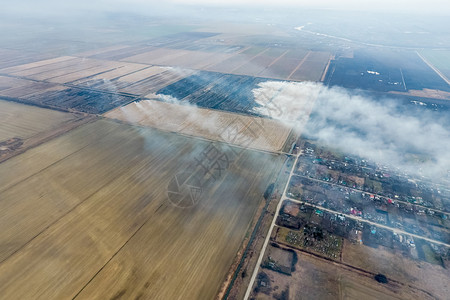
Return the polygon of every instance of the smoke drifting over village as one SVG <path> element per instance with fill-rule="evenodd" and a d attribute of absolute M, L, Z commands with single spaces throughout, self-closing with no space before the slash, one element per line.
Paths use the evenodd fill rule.
<path fill-rule="evenodd" d="M 327 87 L 319 83 L 306 82 L 302 83 L 266 82 L 254 91 L 257 103 L 263 103 L 265 99 L 273 97 L 272 102 L 282 113 L 278 114 L 270 113 L 264 108 L 255 110 L 268 116 L 288 122 L 305 118 L 299 111 L 307 103 L 315 102 L 313 111 L 308 124 L 304 129 L 304 133 L 330 146 L 338 148 L 345 153 L 353 154 L 370 159 L 377 163 L 388 165 L 406 172 L 434 178 L 445 176 L 450 167 L 450 139 L 450 131 L 445 125 L 445 117 L 443 113 L 422 110 L 418 113 L 407 112 L 404 107 L 392 100 L 377 101 L 369 96 L 337 87 Z"/>

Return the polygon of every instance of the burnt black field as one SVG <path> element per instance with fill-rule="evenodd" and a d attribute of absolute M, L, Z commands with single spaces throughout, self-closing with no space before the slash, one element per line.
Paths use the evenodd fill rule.
<path fill-rule="evenodd" d="M 74 110 L 87 113 L 100 114 L 119 106 L 133 101 L 136 97 L 127 96 L 114 93 L 108 93 L 75 88 L 70 88 L 60 91 L 48 92 L 34 96 L 33 95 L 19 102 L 35 104 L 40 106 L 60 109 L 65 110 Z"/>
<path fill-rule="evenodd" d="M 253 113 L 253 108 L 259 106 L 254 100 L 252 90 L 257 88 L 258 84 L 267 80 L 267 79 L 244 76 L 201 71 L 167 86 L 159 90 L 156 94 L 166 95 L 171 96 L 183 102 L 194 104 L 200 107 L 205 108 L 214 109 L 257 116 L 259 114 Z"/>
<path fill-rule="evenodd" d="M 448 84 L 441 78 L 425 63 L 421 59 L 414 51 L 400 50 L 391 50 L 379 48 L 372 49 L 356 50 L 353 58 L 337 57 L 330 66 L 325 83 L 331 86 L 339 86 L 356 89 L 362 89 L 380 92 L 398 91 L 403 92 L 410 90 L 433 89 L 446 91 L 450 91 Z"/>

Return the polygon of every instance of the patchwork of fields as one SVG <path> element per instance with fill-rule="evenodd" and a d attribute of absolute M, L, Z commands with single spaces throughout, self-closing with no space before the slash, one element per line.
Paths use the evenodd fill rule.
<path fill-rule="evenodd" d="M 174 66 L 189 69 L 209 71 L 231 74 L 287 80 L 300 81 L 305 80 L 320 81 L 331 58 L 331 53 L 320 51 L 311 51 L 296 47 L 263 47 L 252 45 L 241 45 L 218 43 L 213 38 L 218 34 L 197 32 L 198 33 L 182 33 L 152 40 L 145 45 L 125 47 L 103 51 L 80 53 L 78 56 L 108 60 L 116 60 L 149 65 Z"/>
<path fill-rule="evenodd" d="M 191 71 L 173 71 L 169 68 L 153 67 L 142 65 L 90 59 L 84 59 L 73 57 L 61 57 L 57 58 L 8 68 L 0 70 L 0 74 L 6 74 L 0 77 L 0 97 L 41 106 L 66 110 L 73 110 L 90 113 L 103 113 L 113 108 L 130 102 L 138 97 L 153 92 L 192 73 Z"/>
<path fill-rule="evenodd" d="M 20 102 L 33 104 L 45 107 L 99 114 L 104 113 L 114 108 L 131 102 L 140 97 L 152 97 L 156 94 L 168 95 L 181 99 L 185 98 L 192 103 L 203 107 L 249 114 L 254 114 L 253 110 L 254 106 L 252 91 L 258 84 L 268 80 L 244 75 L 234 75 L 202 71 L 198 72 L 186 69 L 152 66 L 130 63 L 123 63 L 91 59 L 82 59 L 74 57 L 61 57 L 57 58 L 8 68 L 0 70 L 0 89 L 0 97 Z"/>
<path fill-rule="evenodd" d="M 261 118 L 255 108 L 262 106 L 254 100 L 254 89 L 267 79 L 251 77 L 259 74 L 263 77 L 295 80 L 314 53 L 286 49 L 214 45 L 198 42 L 216 35 L 211 33 L 180 33 L 136 45 L 115 45 L 70 55 L 18 60 L 10 64 L 1 58 L 12 53 L 0 52 L 0 96 L 10 102 L 2 102 L 0 142 L 7 141 L 8 155 L 0 165 L 0 202 L 3 213 L 0 217 L 0 293 L 10 299 L 39 298 L 114 298 L 209 299 L 217 295 L 227 277 L 258 210 L 263 203 L 266 190 L 276 179 L 285 159 L 280 153 L 292 144 L 291 127 L 269 118 Z M 193 106 L 157 101 L 161 96 L 179 98 Z M 320 77 L 330 56 L 324 54 L 314 77 Z M 22 150 L 22 142 L 36 139 Z M 212 160 L 212 152 L 219 156 Z"/>
<path fill-rule="evenodd" d="M 211 84 L 211 90 L 198 90 L 192 97 L 202 97 L 196 100 L 206 107 L 227 110 L 231 108 L 238 112 L 251 113 L 248 103 L 242 101 L 255 85 L 268 79 L 298 81 L 322 81 L 331 59 L 331 54 L 327 52 L 312 51 L 294 47 L 239 45 L 222 43 L 213 39 L 218 33 L 198 32 L 184 32 L 152 39 L 146 42 L 130 45 L 118 44 L 68 55 L 39 60 L 35 57 L 27 64 L 28 59 L 18 60 L 13 64 L 0 64 L 0 97 L 15 101 L 66 111 L 77 111 L 96 114 L 101 114 L 140 98 L 151 97 L 158 93 L 165 93 L 184 84 L 190 84 L 199 80 L 206 87 Z M 13 54 L 12 50 L 0 49 L 0 62 Z M 218 98 L 213 106 L 206 102 L 211 96 Z M 185 88 L 184 93 L 188 95 L 189 91 Z"/>
<path fill-rule="evenodd" d="M 72 41 L 70 51 L 66 49 L 66 40 L 55 42 L 56 47 L 46 54 L 0 48 L 0 239 L 0 295 L 7 299 L 120 299 L 211 299 L 223 291 L 231 276 L 250 271 L 235 268 L 263 205 L 271 194 L 276 180 L 282 168 L 289 153 L 294 157 L 298 136 L 307 124 L 318 94 L 308 91 L 308 81 L 407 96 L 427 97 L 438 91 L 436 98 L 447 100 L 450 89 L 435 70 L 414 53 L 388 49 L 357 52 L 336 57 L 324 47 L 304 47 L 297 43 L 262 43 L 264 30 L 257 37 L 213 32 L 180 32 L 180 28 L 166 30 L 175 34 L 148 34 L 156 29 L 144 29 L 139 38 L 121 39 L 120 43 L 104 40 L 93 48 L 88 43 Z M 357 297 L 366 294 L 393 299 L 398 296 L 386 287 L 370 287 L 369 279 L 345 269 L 302 254 L 296 270 L 290 272 L 297 285 L 290 293 L 307 294 L 320 298 Z M 424 56 L 444 74 L 448 73 L 447 63 L 436 64 L 447 53 L 423 52 Z M 265 269 L 267 277 L 285 283 L 280 274 Z M 363 264 L 347 254 L 342 259 Z M 36 41 L 38 49 L 45 49 L 45 41 Z M 402 290 L 400 296 L 411 297 L 410 291 Z M 325 288 L 317 289 L 317 282 L 326 282 Z"/>

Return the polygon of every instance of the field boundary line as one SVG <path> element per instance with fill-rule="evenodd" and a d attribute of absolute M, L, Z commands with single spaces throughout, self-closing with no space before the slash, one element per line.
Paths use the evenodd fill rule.
<path fill-rule="evenodd" d="M 286 55 L 289 51 L 290 50 L 287 50 L 283 53 L 269 64 L 265 69 L 269 68 L 279 60 Z"/>
<path fill-rule="evenodd" d="M 88 281 L 75 295 L 72 299 L 76 299 L 80 294 L 96 277 L 111 261 L 127 244 L 142 228 L 151 218 L 152 220 L 152 216 L 149 216 L 135 231 L 124 243 L 105 263 Z"/>
<path fill-rule="evenodd" d="M 266 49 L 257 54 L 237 67 L 230 71 L 230 73 L 236 72 L 239 69 L 245 65 L 252 62 L 253 60 L 269 50 L 269 48 L 266 48 Z M 250 76 L 248 75 L 243 75 L 246 76 Z"/>
<path fill-rule="evenodd" d="M 322 74 L 320 81 L 323 82 L 324 82 L 331 62 L 334 58 L 331 54 L 328 60 L 327 64 Z"/>
<path fill-rule="evenodd" d="M 289 75 L 287 78 L 287 80 L 291 80 L 291 76 L 299 69 L 310 55 L 312 52 L 313 51 L 309 51 L 303 58 L 296 67 Z"/>
<path fill-rule="evenodd" d="M 97 189 L 84 199 L 77 204 L 71 208 L 65 213 L 55 220 L 49 224 L 38 233 L 25 243 L 13 252 L 7 257 L 0 261 L 0 265 L 2 264 L 12 257 L 24 248 L 34 240 L 50 228 L 69 214 L 73 211 L 78 207 L 87 201 L 106 186 L 113 182 L 116 178 L 112 178 L 112 179 Z"/>
<path fill-rule="evenodd" d="M 415 51 L 416 53 L 422 60 L 424 62 L 434 71 L 449 85 L 450 85 L 450 80 L 438 69 L 433 65 L 423 56 L 417 51 Z"/>

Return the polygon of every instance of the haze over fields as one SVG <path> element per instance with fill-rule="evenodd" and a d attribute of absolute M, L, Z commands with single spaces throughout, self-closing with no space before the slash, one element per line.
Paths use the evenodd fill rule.
<path fill-rule="evenodd" d="M 0 260 L 0 299 L 423 299 L 449 299 L 450 266 L 450 4 L 442 0 L 419 1 L 243 0 L 172 0 L 166 1 L 142 0 L 16 1 L 2 3 L 0 11 Z"/>

